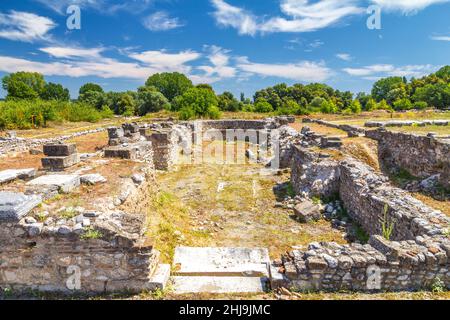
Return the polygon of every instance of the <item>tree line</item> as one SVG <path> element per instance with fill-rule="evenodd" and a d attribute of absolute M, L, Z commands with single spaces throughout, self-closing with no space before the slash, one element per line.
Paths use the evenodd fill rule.
<path fill-rule="evenodd" d="M 78 98 L 71 101 L 69 90 L 58 84 L 46 82 L 42 73 L 20 72 L 9 74 L 2 79 L 2 85 L 7 94 L 5 101 L 0 103 L 0 128 L 11 127 L 27 128 L 33 126 L 45 126 L 48 121 L 60 120 L 75 121 L 96 121 L 114 114 L 123 116 L 144 115 L 165 110 L 177 112 L 180 119 L 209 118 L 219 118 L 222 112 L 247 112 L 270 113 L 280 115 L 307 115 L 313 113 L 336 113 L 349 114 L 382 109 L 393 111 L 430 108 L 445 109 L 450 106 L 450 66 L 445 66 L 435 73 L 418 79 L 413 78 L 409 81 L 403 77 L 390 77 L 381 79 L 375 82 L 370 94 L 362 92 L 355 95 L 351 92 L 336 90 L 325 84 L 317 83 L 288 85 L 283 83 L 257 91 L 251 100 L 242 93 L 237 99 L 230 91 L 217 95 L 209 84 L 194 85 L 190 79 L 181 73 L 160 73 L 150 76 L 144 84 L 135 91 L 117 92 L 105 92 L 99 84 L 87 83 L 80 88 Z"/>

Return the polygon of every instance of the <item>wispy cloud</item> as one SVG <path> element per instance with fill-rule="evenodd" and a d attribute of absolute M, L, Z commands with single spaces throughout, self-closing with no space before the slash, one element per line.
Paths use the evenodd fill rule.
<path fill-rule="evenodd" d="M 239 7 L 233 6 L 222 0 L 210 0 L 216 11 L 213 14 L 218 24 L 225 27 L 231 27 L 237 29 L 240 34 L 251 35 L 258 33 L 291 32 L 308 32 L 318 30 L 334 24 L 349 16 L 363 13 L 365 10 L 358 5 L 359 0 L 322 0 L 317 2 L 313 2 L 309 0 L 281 0 L 280 5 L 281 10 L 285 17 L 272 17 L 268 19 L 264 17 L 255 15 L 249 11 Z"/>
<path fill-rule="evenodd" d="M 164 50 L 159 51 L 146 51 L 139 53 L 133 53 L 129 54 L 129 57 L 151 67 L 159 72 L 172 71 L 176 71 L 185 73 L 189 74 L 191 70 L 191 66 L 185 65 L 189 62 L 199 59 L 201 56 L 201 54 L 197 52 L 191 50 L 187 50 L 176 53 L 169 53 Z"/>
<path fill-rule="evenodd" d="M 346 68 L 342 70 L 352 76 L 362 77 L 369 80 L 375 80 L 373 79 L 389 76 L 419 77 L 420 77 L 433 72 L 439 68 L 430 64 L 422 65 L 416 65 L 396 66 L 389 64 L 377 64 L 356 68 Z"/>
<path fill-rule="evenodd" d="M 11 11 L 8 13 L 0 13 L 0 37 L 11 40 L 28 42 L 32 42 L 38 40 L 49 40 L 50 38 L 49 31 L 56 27 L 56 23 L 52 20 L 46 17 L 40 16 L 33 13 L 15 11 Z"/>
<path fill-rule="evenodd" d="M 121 52 L 127 54 L 126 59 L 129 61 L 121 61 L 117 59 L 110 58 L 102 54 L 104 50 L 103 48 L 80 48 L 58 47 L 46 47 L 39 50 L 45 52 L 57 60 L 49 62 L 35 61 L 8 56 L 0 56 L 0 71 L 7 72 L 28 71 L 39 72 L 48 76 L 62 76 L 73 77 L 94 76 L 102 78 L 115 78 L 144 80 L 149 76 L 158 72 L 168 72 L 177 71 L 189 74 L 192 68 L 187 63 L 200 58 L 200 54 L 189 50 L 176 53 L 169 53 L 163 50 L 159 51 L 148 51 L 133 53 L 126 51 Z M 133 60 L 131 63 L 129 59 Z"/>
<path fill-rule="evenodd" d="M 450 36 L 432 36 L 431 39 L 437 41 L 450 41 Z"/>
<path fill-rule="evenodd" d="M 170 17 L 168 13 L 164 11 L 158 11 L 151 15 L 150 15 L 143 19 L 143 24 L 148 30 L 155 31 L 165 31 L 175 29 L 184 26 L 184 23 L 180 22 L 179 18 L 174 18 Z"/>
<path fill-rule="evenodd" d="M 337 56 L 336 57 L 344 61 L 350 61 L 352 60 L 352 56 L 350 54 L 346 53 L 339 53 L 335 55 Z"/>
<path fill-rule="evenodd" d="M 238 62 L 237 67 L 241 70 L 248 73 L 259 75 L 265 77 L 275 77 L 287 79 L 304 82 L 321 82 L 326 80 L 332 75 L 332 71 L 323 63 L 319 63 L 308 61 L 303 61 L 296 63 L 276 64 L 258 63 L 250 62 L 247 57 L 241 57 Z"/>
<path fill-rule="evenodd" d="M 116 13 L 120 11 L 126 11 L 132 13 L 136 13 L 141 12 L 146 9 L 153 4 L 155 0 L 87 0 L 33 0 L 40 3 L 54 11 L 60 14 L 65 14 L 67 9 L 71 5 L 77 5 L 84 9 L 90 9 L 98 11 L 107 14 L 112 14 Z"/>
<path fill-rule="evenodd" d="M 53 57 L 58 58 L 64 58 L 68 59 L 75 58 L 81 58 L 88 59 L 97 58 L 101 58 L 101 54 L 104 50 L 104 48 L 91 48 L 87 49 L 83 48 L 59 47 L 45 47 L 39 49 L 39 50 L 48 54 Z"/>
<path fill-rule="evenodd" d="M 426 8 L 431 5 L 449 2 L 449 0 L 372 0 L 372 2 L 380 6 L 384 9 L 390 11 L 400 11 L 406 14 L 415 13 Z"/>
<path fill-rule="evenodd" d="M 217 46 L 211 45 L 213 46 L 205 46 L 205 50 L 209 52 L 207 57 L 211 65 L 202 65 L 197 68 L 205 73 L 201 75 L 194 75 L 196 82 L 212 83 L 228 78 L 232 78 L 236 76 L 237 72 L 236 68 L 230 65 L 230 51 Z"/>
<path fill-rule="evenodd" d="M 40 3 L 44 5 L 54 11 L 60 14 L 65 14 L 67 9 L 71 5 L 77 5 L 83 8 L 93 8 L 99 10 L 105 5 L 105 0 L 33 0 Z"/>

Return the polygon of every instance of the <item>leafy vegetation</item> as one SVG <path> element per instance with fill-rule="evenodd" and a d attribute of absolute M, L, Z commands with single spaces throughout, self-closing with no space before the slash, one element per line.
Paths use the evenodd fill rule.
<path fill-rule="evenodd" d="M 394 228 L 395 225 L 394 222 L 389 220 L 388 215 L 388 205 L 386 204 L 384 208 L 384 213 L 383 217 L 381 221 L 382 230 L 382 234 L 385 239 L 389 241 L 391 238 Z"/>
<path fill-rule="evenodd" d="M 42 126 L 46 126 L 49 121 L 87 121 L 94 122 L 113 114 L 126 116 L 143 115 L 164 111 L 177 112 L 180 119 L 209 118 L 218 118 L 222 112 L 232 112 L 267 113 L 279 115 L 307 115 L 313 113 L 328 113 L 357 114 L 363 111 L 384 110 L 392 111 L 421 110 L 431 107 L 444 110 L 450 106 L 450 66 L 445 66 L 435 73 L 419 79 L 413 78 L 409 80 L 403 77 L 390 77 L 378 80 L 373 86 L 371 94 L 363 93 L 354 94 L 349 91 L 336 90 L 325 84 L 316 83 L 287 85 L 283 83 L 257 91 L 251 101 L 242 92 L 239 101 L 230 91 L 217 95 L 209 84 L 194 85 L 190 79 L 181 73 L 161 73 L 150 76 L 144 85 L 135 91 L 117 92 L 105 92 L 99 84 L 87 83 L 79 89 L 79 95 L 76 100 L 70 102 L 69 90 L 59 84 L 47 83 L 42 74 L 29 72 L 19 72 L 6 75 L 2 80 L 2 84 L 7 93 L 6 102 L 0 102 L 0 129 L 18 128 L 23 129 Z"/>

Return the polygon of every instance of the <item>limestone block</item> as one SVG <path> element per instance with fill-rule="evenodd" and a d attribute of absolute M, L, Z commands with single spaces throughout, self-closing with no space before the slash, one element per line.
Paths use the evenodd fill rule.
<path fill-rule="evenodd" d="M 65 193 L 69 193 L 79 186 L 80 186 L 80 177 L 77 175 L 45 175 L 31 181 L 26 184 L 32 186 L 57 186 L 60 192 Z"/>
<path fill-rule="evenodd" d="M 28 196 L 21 193 L 5 192 L 0 192 L 0 221 L 10 221 L 17 222 L 23 217 L 42 202 L 42 198 L 36 195 Z"/>
<path fill-rule="evenodd" d="M 64 156 L 55 156 L 43 158 L 41 160 L 43 167 L 48 170 L 63 170 L 72 166 L 80 162 L 78 154 L 70 154 L 72 155 Z"/>
<path fill-rule="evenodd" d="M 53 157 L 62 157 L 71 155 L 77 153 L 77 149 L 76 144 L 48 144 L 43 146 L 43 151 L 46 156 Z"/>

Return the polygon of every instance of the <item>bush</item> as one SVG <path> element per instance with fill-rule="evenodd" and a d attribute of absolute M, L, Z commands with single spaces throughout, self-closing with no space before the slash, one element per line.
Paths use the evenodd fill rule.
<path fill-rule="evenodd" d="M 32 100 L 21 100 L 15 101 L 0 102 L 0 129 L 29 129 L 35 127 L 46 127 L 49 121 L 66 121 L 77 122 L 81 121 L 96 122 L 103 118 L 110 117 L 113 112 L 108 108 L 104 108 L 99 110 L 87 104 L 79 103 L 52 101 Z"/>
<path fill-rule="evenodd" d="M 409 110 L 413 108 L 413 105 L 409 99 L 405 98 L 406 99 L 401 99 L 394 102 L 394 109 L 397 110 Z"/>
<path fill-rule="evenodd" d="M 206 88 L 198 88 L 194 87 L 185 92 L 183 95 L 176 98 L 173 103 L 174 110 L 180 112 L 179 116 L 182 119 L 203 118 L 207 118 L 216 119 L 220 118 L 220 111 L 218 108 L 218 101 L 214 93 L 210 90 Z"/>
<path fill-rule="evenodd" d="M 428 104 L 426 102 L 422 101 L 418 101 L 414 103 L 413 108 L 419 110 L 423 110 L 427 108 L 428 106 Z"/>
<path fill-rule="evenodd" d="M 151 112 L 158 112 L 164 109 L 169 110 L 170 108 L 170 104 L 167 98 L 163 94 L 159 92 L 153 87 L 141 87 L 138 91 L 138 115 L 143 116 Z"/>
<path fill-rule="evenodd" d="M 272 106 L 268 101 L 263 98 L 259 98 L 256 102 L 254 106 L 254 111 L 260 113 L 269 113 L 274 111 L 273 107 Z"/>

